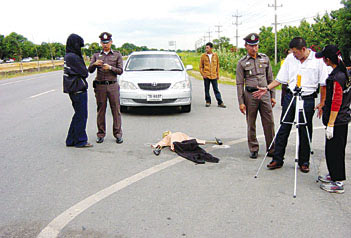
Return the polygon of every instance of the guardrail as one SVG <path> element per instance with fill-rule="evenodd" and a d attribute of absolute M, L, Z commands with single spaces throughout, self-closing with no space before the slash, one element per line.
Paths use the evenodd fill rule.
<path fill-rule="evenodd" d="M 49 60 L 47 61 L 39 61 L 24 62 L 6 63 L 0 64 L 0 72 L 1 74 L 10 73 L 18 73 L 30 71 L 40 71 L 41 69 L 54 68 L 58 66 L 63 66 L 64 62 L 63 60 L 55 60 L 53 61 Z"/>

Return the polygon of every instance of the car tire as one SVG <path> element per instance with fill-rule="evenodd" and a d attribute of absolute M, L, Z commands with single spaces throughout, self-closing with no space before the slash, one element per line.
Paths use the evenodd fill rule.
<path fill-rule="evenodd" d="M 182 106 L 181 112 L 185 113 L 189 113 L 191 110 L 191 103 L 190 105 Z"/>
<path fill-rule="evenodd" d="M 127 106 L 120 106 L 120 112 L 122 113 L 126 113 L 128 110 Z"/>

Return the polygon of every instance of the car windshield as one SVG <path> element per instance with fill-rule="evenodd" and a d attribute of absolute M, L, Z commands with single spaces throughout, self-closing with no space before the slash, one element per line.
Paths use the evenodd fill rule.
<path fill-rule="evenodd" d="M 177 55 L 173 55 L 151 54 L 146 54 L 144 55 L 131 55 L 127 63 L 126 70 L 127 71 L 183 71 L 183 67 L 179 58 Z"/>

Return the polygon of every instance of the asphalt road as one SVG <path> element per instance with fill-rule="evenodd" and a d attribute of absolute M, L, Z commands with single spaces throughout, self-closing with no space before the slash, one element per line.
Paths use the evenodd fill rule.
<path fill-rule="evenodd" d="M 112 135 L 112 118 L 109 110 L 107 114 L 107 136 L 103 144 L 95 144 L 96 124 L 96 106 L 93 91 L 89 88 L 89 116 L 87 128 L 88 136 L 94 147 L 88 149 L 66 148 L 64 142 L 73 112 L 68 95 L 62 94 L 62 72 L 52 72 L 44 74 L 0 81 L 0 128 L 1 132 L 0 159 L 0 237 L 22 238 L 35 237 L 80 237 L 153 238 L 194 237 L 198 238 L 249 237 L 351 237 L 351 192 L 350 179 L 345 182 L 345 193 L 341 195 L 331 194 L 321 190 L 315 180 L 318 173 L 324 174 L 326 170 L 324 155 L 324 131 L 319 120 L 315 119 L 313 139 L 314 154 L 309 174 L 298 172 L 297 189 L 297 198 L 293 198 L 295 141 L 295 133 L 291 134 L 284 168 L 272 171 L 266 169 L 267 158 L 257 180 L 254 176 L 264 156 L 264 139 L 259 137 L 261 149 L 258 160 L 248 159 L 245 117 L 239 113 L 235 87 L 227 85 L 219 85 L 227 109 L 218 108 L 214 103 L 210 108 L 204 107 L 203 82 L 193 79 L 193 103 L 191 112 L 182 114 L 174 110 L 162 110 L 158 109 L 138 110 L 123 114 L 124 144 L 117 145 Z M 166 148 L 157 158 L 152 152 L 150 144 L 159 141 L 164 130 L 180 131 L 201 139 L 211 140 L 216 136 L 224 141 L 224 146 L 204 145 L 205 149 L 220 159 L 220 163 L 199 165 L 178 157 Z M 351 147 L 348 146 L 346 155 L 347 173 L 351 171 Z M 276 123 L 279 119 L 281 108 L 278 104 L 274 110 Z M 259 118 L 256 129 L 259 136 L 263 133 Z M 90 75 L 89 82 L 94 78 Z"/>

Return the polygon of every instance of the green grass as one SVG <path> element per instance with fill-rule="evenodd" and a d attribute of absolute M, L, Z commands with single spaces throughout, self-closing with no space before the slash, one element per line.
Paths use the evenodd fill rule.
<path fill-rule="evenodd" d="M 179 53 L 184 65 L 191 65 L 193 66 L 193 70 L 199 71 L 199 68 L 200 58 L 202 54 L 198 53 L 194 53 L 182 52 L 184 53 Z M 221 68 L 220 71 L 220 76 L 224 76 L 225 77 L 234 79 L 235 77 L 236 76 L 232 73 L 225 70 Z"/>
<path fill-rule="evenodd" d="M 14 78 L 24 76 L 33 75 L 50 72 L 56 71 L 63 70 L 63 66 L 56 66 L 55 68 L 49 67 L 41 68 L 40 71 L 37 71 L 36 68 L 33 68 L 32 71 L 24 71 L 23 73 L 19 72 L 10 72 L 0 73 L 0 80 L 5 79 Z M 85 61 L 86 66 L 89 66 L 90 62 L 91 61 Z"/>
<path fill-rule="evenodd" d="M 236 75 L 235 76 L 236 65 L 241 56 L 228 52 L 219 52 L 220 66 L 220 78 L 219 83 L 231 85 L 235 85 L 235 81 Z M 195 72 L 194 71 L 200 72 L 199 71 L 199 65 L 201 54 L 202 53 L 185 52 L 181 52 L 183 53 L 179 53 L 179 55 L 183 61 L 184 65 L 192 65 L 193 67 L 193 71 L 188 71 L 189 75 L 197 79 L 202 80 L 202 76 Z M 274 65 L 273 61 L 272 63 L 272 67 L 273 75 L 276 76 L 280 68 L 280 64 Z M 281 89 L 281 85 L 280 85 L 275 89 Z M 230 71 L 225 69 L 225 68 L 230 69 Z M 233 79 L 233 81 L 229 80 L 228 79 Z M 223 80 L 220 79 L 222 78 Z"/>
<path fill-rule="evenodd" d="M 26 71 L 22 73 L 20 72 L 12 72 L 4 73 L 0 74 L 0 80 L 5 79 L 14 78 L 24 76 L 33 75 L 50 72 L 56 71 L 63 70 L 63 68 L 62 66 L 58 66 L 54 68 L 50 67 L 50 68 L 41 69 L 40 71 L 33 69 L 35 71 Z"/>

